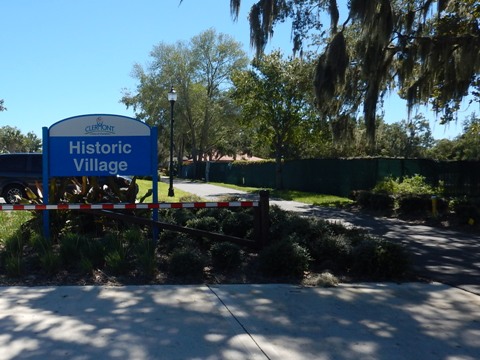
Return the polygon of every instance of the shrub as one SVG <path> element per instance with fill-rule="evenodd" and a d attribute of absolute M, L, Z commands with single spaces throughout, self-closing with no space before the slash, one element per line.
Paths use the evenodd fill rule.
<path fill-rule="evenodd" d="M 397 200 L 398 204 L 398 210 L 400 214 L 422 215 L 424 216 L 432 214 L 433 207 L 432 202 L 432 195 L 408 194 L 399 195 Z M 448 202 L 441 198 L 437 198 L 437 212 L 440 214 L 445 213 L 448 209 Z"/>
<path fill-rule="evenodd" d="M 462 224 L 478 224 L 480 221 L 480 200 L 476 199 L 459 198 L 452 201 L 452 207 L 458 222 Z"/>
<path fill-rule="evenodd" d="M 406 177 L 399 183 L 398 190 L 398 194 L 426 194 L 431 195 L 435 193 L 435 189 L 425 181 L 426 177 L 416 174 L 410 177 Z"/>
<path fill-rule="evenodd" d="M 196 218 L 192 219 L 187 222 L 186 227 L 188 227 L 209 232 L 213 232 L 217 233 L 220 232 L 220 224 L 218 220 L 212 217 L 206 216 L 208 217 Z M 198 236 L 192 235 L 193 238 L 198 241 L 198 242 L 204 250 L 208 250 L 214 242 L 207 236 Z"/>
<path fill-rule="evenodd" d="M 220 228 L 220 225 L 217 219 L 213 217 L 207 216 L 208 217 L 195 218 L 187 221 L 186 226 L 191 228 L 212 232 L 218 232 Z"/>
<path fill-rule="evenodd" d="M 375 193 L 380 193 L 395 194 L 399 192 L 399 186 L 400 182 L 399 179 L 396 179 L 391 176 L 388 176 L 377 183 L 372 191 Z"/>
<path fill-rule="evenodd" d="M 372 239 L 365 239 L 352 249 L 352 253 L 353 263 L 352 268 L 354 273 L 360 275 L 372 275 L 376 273 L 377 267 L 375 263 L 376 246 L 376 241 Z"/>
<path fill-rule="evenodd" d="M 249 230 L 252 229 L 253 223 L 253 217 L 249 214 L 245 212 L 235 212 L 237 213 L 230 212 L 223 220 L 221 224 L 222 230 L 225 234 L 242 238 L 245 238 Z"/>
<path fill-rule="evenodd" d="M 412 214 L 425 213 L 431 209 L 431 197 L 428 195 L 408 194 L 398 196 L 398 211 L 403 214 Z"/>
<path fill-rule="evenodd" d="M 211 247 L 211 255 L 212 263 L 213 267 L 222 270 L 233 270 L 239 267 L 242 261 L 241 256 L 241 251 L 239 246 L 235 244 L 226 242 L 216 243 Z"/>
<path fill-rule="evenodd" d="M 368 238 L 361 242 L 353 249 L 352 254 L 353 262 L 352 269 L 355 274 L 384 278 L 401 278 L 408 271 L 409 265 L 409 259 L 406 251 L 401 245 L 375 238 Z"/>
<path fill-rule="evenodd" d="M 161 218 L 166 222 L 180 225 L 184 226 L 187 222 L 187 221 L 192 219 L 195 218 L 195 214 L 192 210 L 184 209 L 172 209 L 168 210 L 164 210 L 159 213 Z"/>
<path fill-rule="evenodd" d="M 275 241 L 285 239 L 286 239 L 295 233 L 300 238 L 307 238 L 312 232 L 312 228 L 315 222 L 308 218 L 304 217 L 292 212 L 288 212 L 275 205 L 270 207 L 270 238 Z"/>
<path fill-rule="evenodd" d="M 186 234 L 168 230 L 165 230 L 160 233 L 159 242 L 160 246 L 164 249 L 167 254 L 169 254 L 178 248 L 185 247 L 190 247 L 194 248 L 197 246 L 197 242 L 188 235 Z"/>
<path fill-rule="evenodd" d="M 277 205 L 272 205 L 269 209 L 270 231 L 270 238 L 274 240 L 278 240 L 284 237 L 286 232 L 285 230 L 285 226 L 287 222 L 287 212 L 283 210 Z"/>
<path fill-rule="evenodd" d="M 188 276 L 192 278 L 200 278 L 203 274 L 203 270 L 205 266 L 205 260 L 203 256 L 199 250 L 191 247 L 182 247 L 174 250 L 171 254 L 169 260 L 169 271 L 171 275 L 176 276 Z"/>
<path fill-rule="evenodd" d="M 377 267 L 377 274 L 382 278 L 400 278 L 405 275 L 409 268 L 409 260 L 408 255 L 405 249 L 402 245 L 383 240 L 378 243 L 376 255 Z"/>
<path fill-rule="evenodd" d="M 403 180 L 397 178 L 389 177 L 385 178 L 376 185 L 373 190 L 374 193 L 385 193 L 394 195 L 401 194 L 433 195 L 434 193 L 441 194 L 443 190 L 443 184 L 440 182 L 439 187 L 435 188 L 426 182 L 426 177 L 416 174 L 410 177 L 408 176 L 404 177 Z"/>
<path fill-rule="evenodd" d="M 288 239 L 279 241 L 273 243 L 261 251 L 259 255 L 259 268 L 262 273 L 268 276 L 296 276 L 294 277 L 302 276 L 306 270 L 308 270 L 310 258 L 308 250 L 293 240 L 295 239 Z"/>
<path fill-rule="evenodd" d="M 180 197 L 179 200 L 181 202 L 200 202 L 204 201 L 200 196 L 193 194 L 187 194 L 187 195 Z"/>
<path fill-rule="evenodd" d="M 351 243 L 343 233 L 338 235 L 324 235 L 312 243 L 310 245 L 309 249 L 312 256 L 319 264 L 330 265 L 336 268 L 343 268 L 347 267 L 351 260 L 350 260 L 352 249 Z"/>
<path fill-rule="evenodd" d="M 232 213 L 232 211 L 228 209 L 216 208 L 205 208 L 198 210 L 196 214 L 196 217 L 212 217 L 216 218 L 219 222 L 221 222 Z"/>
<path fill-rule="evenodd" d="M 357 194 L 357 204 L 363 208 L 372 210 L 381 211 L 391 211 L 394 207 L 394 198 L 390 194 L 385 192 L 365 191 L 359 191 Z"/>

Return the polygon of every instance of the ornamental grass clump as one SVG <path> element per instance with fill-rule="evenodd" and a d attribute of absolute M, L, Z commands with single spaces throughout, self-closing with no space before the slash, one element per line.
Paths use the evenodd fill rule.
<path fill-rule="evenodd" d="M 131 253 L 132 248 L 125 238 L 119 234 L 115 233 L 111 233 L 106 235 L 105 240 L 106 249 L 105 262 L 107 269 L 115 275 L 122 275 L 127 273 L 130 269 L 131 265 L 129 261 L 130 251 Z"/>

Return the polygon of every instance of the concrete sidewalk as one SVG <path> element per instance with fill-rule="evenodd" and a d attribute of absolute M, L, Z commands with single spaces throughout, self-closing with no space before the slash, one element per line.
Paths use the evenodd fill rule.
<path fill-rule="evenodd" d="M 366 284 L 344 285 L 334 288 L 304 288 L 291 285 L 225 285 L 94 287 L 0 287 L 0 360 L 27 359 L 73 359 L 77 360 L 122 359 L 279 359 L 339 359 L 418 359 L 471 360 L 480 358 L 480 297 L 463 291 L 440 284 Z"/>

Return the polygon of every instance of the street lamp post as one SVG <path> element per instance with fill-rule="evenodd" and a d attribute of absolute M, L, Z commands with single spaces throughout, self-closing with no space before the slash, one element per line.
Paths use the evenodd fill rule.
<path fill-rule="evenodd" d="M 168 93 L 168 100 L 170 103 L 170 111 L 171 115 L 170 124 L 170 152 L 169 175 L 169 182 L 168 197 L 175 197 L 174 191 L 173 184 L 173 139 L 174 109 L 174 105 L 177 99 L 177 94 L 173 85 Z"/>

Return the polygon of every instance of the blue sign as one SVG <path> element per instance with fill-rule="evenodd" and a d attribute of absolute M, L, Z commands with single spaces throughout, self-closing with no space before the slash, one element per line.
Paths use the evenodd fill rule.
<path fill-rule="evenodd" d="M 157 130 L 136 119 L 117 115 L 85 115 L 68 118 L 55 123 L 49 128 L 43 127 L 43 186 L 44 204 L 49 204 L 49 177 L 62 177 L 83 176 L 148 175 L 152 176 L 152 202 L 158 203 L 157 140 Z M 43 220 L 44 236 L 49 239 L 49 211 L 43 211 Z M 158 220 L 158 209 L 154 209 L 152 217 L 154 221 Z M 157 235 L 157 229 L 154 227 L 154 239 Z"/>
<path fill-rule="evenodd" d="M 127 117 L 115 115 L 84 115 L 66 119 L 56 123 L 49 128 L 49 176 L 101 176 L 124 175 L 150 175 L 152 171 L 152 151 L 151 128 L 143 122 Z"/>

